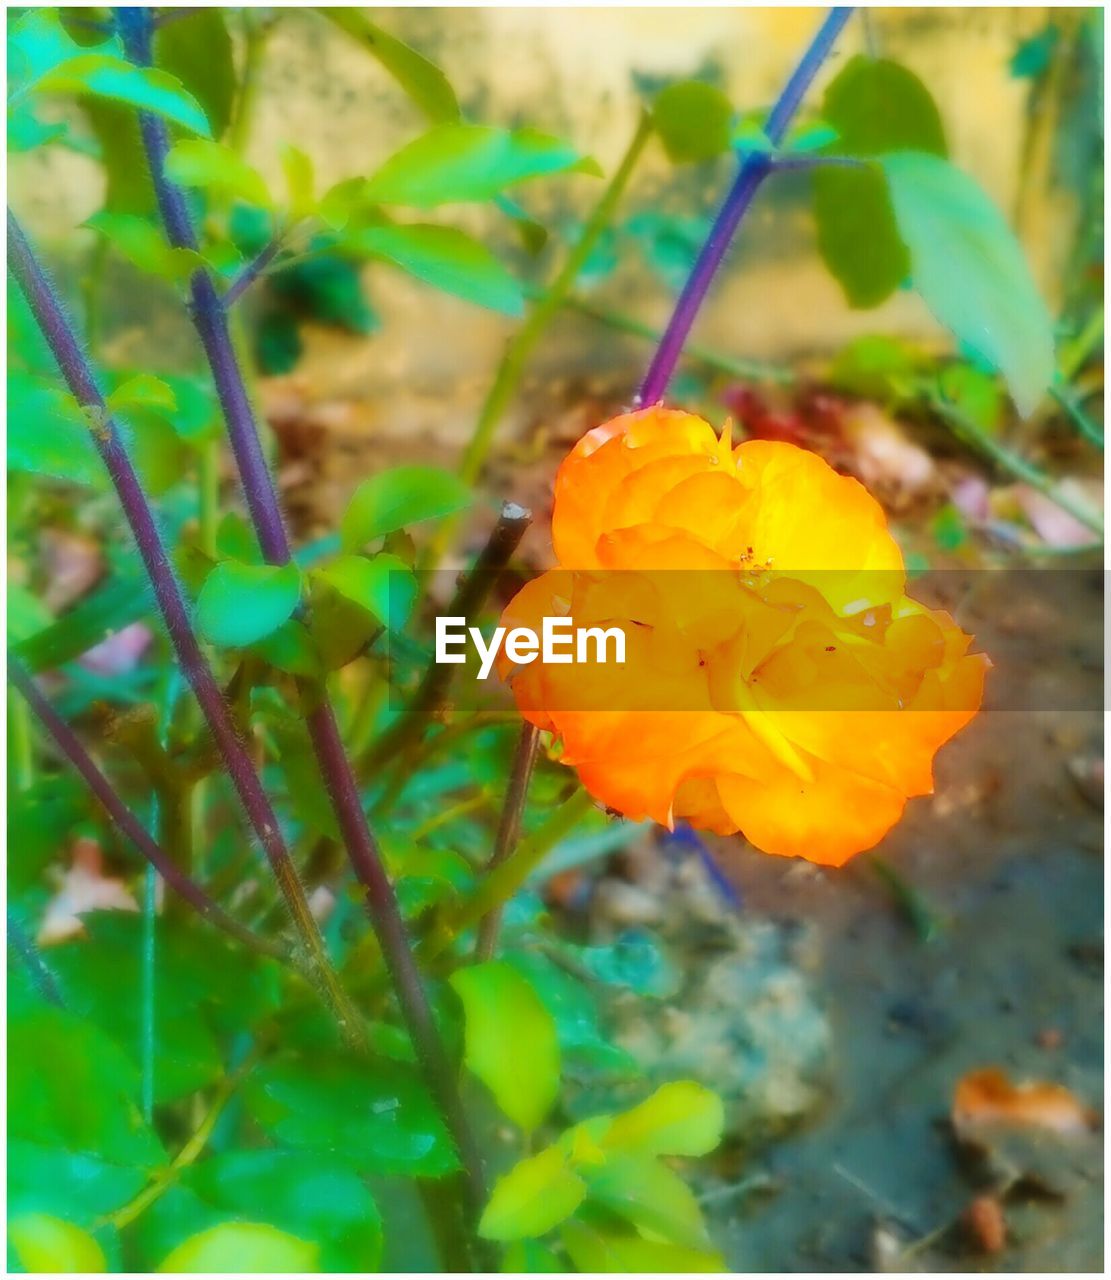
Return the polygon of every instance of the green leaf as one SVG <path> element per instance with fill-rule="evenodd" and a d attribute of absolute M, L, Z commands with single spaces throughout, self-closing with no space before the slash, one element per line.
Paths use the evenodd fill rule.
<path fill-rule="evenodd" d="M 607 1149 L 629 1151 L 644 1154 L 698 1156 L 712 1151 L 721 1141 L 724 1119 L 721 1098 L 704 1086 L 691 1080 L 666 1083 L 642 1103 L 615 1118 L 601 1141 Z"/>
<path fill-rule="evenodd" d="M 278 763 L 286 783 L 287 801 L 295 817 L 307 827 L 337 841 L 342 839 L 334 809 L 323 781 L 309 735 L 302 720 L 291 715 L 276 714 L 268 718 L 268 727 L 277 748 Z"/>
<path fill-rule="evenodd" d="M 87 94 L 120 102 L 161 116 L 202 137 L 210 137 L 210 126 L 199 104 L 174 75 L 152 68 L 141 68 L 111 54 L 89 53 L 70 58 L 49 71 L 37 81 L 36 88 L 41 92 Z"/>
<path fill-rule="evenodd" d="M 104 210 L 90 217 L 84 225 L 103 235 L 130 261 L 142 271 L 175 282 L 186 280 L 194 271 L 205 268 L 204 258 L 192 250 L 172 247 L 166 242 L 162 233 L 153 223 L 141 215 Z"/>
<path fill-rule="evenodd" d="M 95 590 L 57 620 L 19 641 L 16 647 L 17 654 L 33 673 L 60 666 L 76 658 L 114 633 L 142 617 L 152 607 L 148 598 L 149 587 L 137 573 L 124 573 Z M 11 587 L 9 587 L 9 628 L 11 624 Z"/>
<path fill-rule="evenodd" d="M 281 148 L 281 160 L 289 198 L 289 213 L 292 221 L 297 222 L 312 215 L 316 210 L 314 168 L 311 158 L 302 150 L 286 142 Z"/>
<path fill-rule="evenodd" d="M 282 1228 L 321 1248 L 321 1269 L 365 1272 L 379 1269 L 382 1243 L 382 1225 L 375 1202 L 361 1179 L 348 1164 L 317 1152 L 309 1154 L 272 1149 L 256 1149 L 230 1152 L 198 1163 L 187 1171 L 181 1183 L 208 1204 L 235 1217 Z"/>
<path fill-rule="evenodd" d="M 702 1249 L 709 1245 L 705 1223 L 696 1198 L 680 1177 L 657 1159 L 614 1155 L 603 1166 L 586 1170 L 590 1200 L 625 1219 L 643 1233 L 694 1249 Z"/>
<path fill-rule="evenodd" d="M 138 1071 L 117 1045 L 97 1027 L 72 1013 L 47 1006 L 37 1006 L 10 1020 L 10 1043 L 17 1048 L 8 1060 L 9 1136 L 95 1156 L 115 1164 L 153 1167 L 165 1160 L 160 1142 L 138 1113 Z"/>
<path fill-rule="evenodd" d="M 36 883 L 45 867 L 58 857 L 74 827 L 89 814 L 89 797 L 76 778 L 49 777 L 37 780 L 30 788 L 12 793 L 9 799 L 8 829 L 9 834 L 8 887 L 14 895 Z M 9 582 L 9 627 L 11 623 L 11 603 L 13 587 Z"/>
<path fill-rule="evenodd" d="M 52 615 L 46 605 L 25 587 L 9 579 L 7 586 L 7 637 L 9 644 L 17 644 L 52 624 Z"/>
<path fill-rule="evenodd" d="M 318 572 L 345 598 L 364 608 L 391 630 L 400 630 L 407 622 L 418 593 L 416 579 L 407 565 L 397 557 L 389 554 L 380 554 L 370 559 L 355 555 L 340 556 Z"/>
<path fill-rule="evenodd" d="M 919 375 L 929 363 L 920 351 L 902 339 L 872 333 L 853 339 L 835 357 L 829 373 L 829 381 L 831 385 L 852 395 L 884 401 L 904 398 L 902 388 Z"/>
<path fill-rule="evenodd" d="M 535 1240 L 521 1240 L 510 1243 L 506 1248 L 501 1269 L 503 1273 L 561 1273 L 565 1271 L 565 1264 L 553 1250 Z"/>
<path fill-rule="evenodd" d="M 598 174 L 595 162 L 586 160 L 568 143 L 531 129 L 509 131 L 486 126 L 459 123 L 438 125 L 391 156 L 363 187 L 362 198 L 368 202 L 428 208 L 444 203 L 487 200 L 520 181 L 569 170 Z"/>
<path fill-rule="evenodd" d="M 555 1145 L 519 1162 L 510 1172 L 498 1179 L 479 1224 L 478 1233 L 485 1239 L 505 1241 L 542 1236 L 569 1217 L 586 1197 L 586 1184 L 570 1167 L 564 1153 Z"/>
<path fill-rule="evenodd" d="M 461 114 L 455 93 L 443 72 L 426 58 L 367 19 L 362 11 L 354 8 L 322 7 L 319 11 L 370 53 L 396 81 L 423 113 L 434 123 L 457 120 Z"/>
<path fill-rule="evenodd" d="M 201 1232 L 182 1243 L 163 1260 L 158 1270 L 164 1273 L 214 1272 L 247 1273 L 281 1273 L 317 1271 L 320 1251 L 317 1246 L 271 1226 L 244 1222 L 222 1224 Z"/>
<path fill-rule="evenodd" d="M 206 579 L 197 603 L 197 625 L 203 636 L 212 643 L 224 647 L 243 647 L 262 639 L 272 633 L 290 617 L 298 605 L 300 594 L 300 574 L 292 563 L 281 566 L 243 564 L 235 561 L 226 561 L 217 565 Z"/>
<path fill-rule="evenodd" d="M 1002 214 L 974 181 L 943 160 L 930 155 L 907 152 L 884 157 L 882 167 L 887 178 L 899 231 L 910 252 L 912 282 L 932 312 L 963 344 L 1002 375 L 1022 417 L 1032 413 L 1055 374 L 1052 320 L 1031 276 L 1023 251 Z"/>
<path fill-rule="evenodd" d="M 939 377 L 940 392 L 944 399 L 954 405 L 962 416 L 989 434 L 997 434 L 1000 424 L 1004 405 L 1003 396 L 995 377 L 971 365 L 962 363 L 945 367 Z"/>
<path fill-rule="evenodd" d="M 70 940 L 50 949 L 50 962 L 67 1008 L 93 1022 L 138 1064 L 141 1060 L 143 1029 L 139 1001 L 119 999 L 119 993 L 133 983 L 142 947 L 137 919 L 112 919 L 126 913 L 98 912 L 84 917 L 89 937 Z M 201 1011 L 203 976 L 195 978 L 183 960 L 189 953 L 181 949 L 181 929 L 167 924 L 161 935 L 165 945 L 179 947 L 172 960 L 161 957 L 155 973 L 155 1101 L 161 1105 L 186 1096 L 218 1079 L 224 1069 L 219 1046 Z M 227 954 L 221 943 L 214 943 L 220 954 Z"/>
<path fill-rule="evenodd" d="M 824 166 L 813 174 L 814 210 L 818 232 L 818 247 L 827 266 L 842 286 L 851 307 L 864 308 L 878 305 L 907 279 L 910 264 L 907 251 L 897 229 L 887 187 L 881 174 L 873 169 Z M 946 146 L 939 113 L 924 83 L 898 63 L 858 55 L 851 59 L 826 89 L 822 115 L 839 136 L 832 153 L 865 158 L 899 150 L 917 150 L 945 156 Z"/>
<path fill-rule="evenodd" d="M 523 314 L 524 296 L 520 283 L 484 245 L 455 228 L 433 225 L 417 224 L 371 227 L 344 236 L 342 244 L 346 248 L 384 258 L 418 278 L 446 292 L 482 306 L 513 316 Z"/>
<path fill-rule="evenodd" d="M 720 89 L 699 81 L 688 80 L 669 85 L 658 95 L 653 108 L 653 119 L 666 152 L 673 163 L 697 162 L 712 159 L 730 149 L 730 129 L 733 110 L 728 98 Z"/>
<path fill-rule="evenodd" d="M 514 951 L 505 954 L 504 959 L 521 973 L 529 982 L 554 1019 L 561 1052 L 602 1068 L 627 1072 L 635 1069 L 635 1062 L 627 1053 L 608 1041 L 601 1030 L 595 1000 L 587 986 L 544 956 L 535 952 Z"/>
<path fill-rule="evenodd" d="M 165 382 L 153 375 L 142 373 L 129 378 L 116 388 L 107 398 L 108 408 L 114 412 L 123 412 L 137 406 L 147 408 L 160 409 L 171 412 L 177 408 L 176 398 L 172 388 Z"/>
<path fill-rule="evenodd" d="M 64 1273 L 102 1273 L 108 1270 L 107 1261 L 99 1245 L 88 1233 L 68 1222 L 43 1213 L 25 1213 L 11 1220 L 8 1225 L 9 1240 L 22 1269 L 29 1272 Z"/>
<path fill-rule="evenodd" d="M 249 1108 L 261 1127 L 280 1143 L 341 1158 L 362 1172 L 387 1175 L 439 1177 L 458 1168 L 458 1160 L 435 1105 L 412 1068 L 380 1060 L 371 1062 L 362 1057 L 346 1055 L 329 1047 L 327 1055 L 310 1058 L 287 1056 L 259 1067 L 245 1089 Z"/>
<path fill-rule="evenodd" d="M 113 1212 L 134 1197 L 147 1182 L 147 1172 L 140 1168 L 114 1165 L 86 1154 L 69 1152 L 37 1143 L 14 1139 L 8 1142 L 8 1211 L 11 1216 L 31 1212 L 62 1215 L 77 1225 L 89 1227 L 102 1217 Z"/>
<path fill-rule="evenodd" d="M 159 24 L 154 35 L 154 60 L 157 67 L 175 76 L 200 104 L 211 127 L 212 136 L 219 138 L 230 123 L 237 87 L 237 79 L 232 42 L 225 19 L 225 12 L 218 8 L 204 8 L 175 13 L 173 19 Z"/>
<path fill-rule="evenodd" d="M 473 499 L 472 493 L 454 473 L 441 468 L 411 465 L 394 468 L 374 475 L 359 487 L 347 508 L 341 522 L 341 532 L 344 548 L 356 551 L 372 540 L 410 525 L 445 516 L 469 506 Z"/>
<path fill-rule="evenodd" d="M 261 175 L 233 149 L 218 142 L 190 138 L 175 144 L 166 156 L 165 171 L 172 180 L 182 186 L 213 190 L 226 197 L 240 199 L 247 203 L 267 208 L 272 202 L 268 189 Z"/>
<path fill-rule="evenodd" d="M 89 435 L 89 421 L 70 394 L 51 384 L 18 371 L 11 371 L 8 382 L 8 424 L 7 457 L 10 471 L 44 475 L 88 485 L 102 485 L 107 477 L 107 473 Z"/>
<path fill-rule="evenodd" d="M 623 1236 L 598 1230 L 576 1221 L 567 1224 L 562 1233 L 562 1242 L 577 1270 L 583 1272 L 675 1273 L 694 1272 L 719 1272 L 727 1270 L 720 1254 L 627 1235 Z"/>
<path fill-rule="evenodd" d="M 523 1129 L 530 1132 L 544 1120 L 559 1091 L 560 1054 L 554 1020 L 526 979 L 505 961 L 493 961 L 457 970 L 449 981 L 463 1004 L 465 1016 L 465 1064 L 489 1088 L 502 1112 Z"/>

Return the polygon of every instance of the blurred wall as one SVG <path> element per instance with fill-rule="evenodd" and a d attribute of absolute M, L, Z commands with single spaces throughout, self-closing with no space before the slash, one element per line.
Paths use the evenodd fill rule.
<path fill-rule="evenodd" d="M 634 126 L 638 100 L 634 82 L 698 73 L 716 79 L 741 109 L 771 101 L 820 19 L 823 10 L 786 8 L 582 9 L 375 9 L 376 19 L 441 63 L 472 119 L 507 125 L 525 122 L 568 137 L 612 171 Z M 1043 29 L 1051 11 L 1057 22 L 1076 22 L 1076 12 L 1007 8 L 866 10 L 854 17 L 809 101 L 818 104 L 823 84 L 853 52 L 867 48 L 905 63 L 926 81 L 939 105 L 955 161 L 975 175 L 1020 227 L 1037 279 L 1053 303 L 1073 240 L 1080 200 L 1060 172 L 1058 138 L 1075 108 L 1068 83 L 1033 104 L 1031 80 L 1012 76 L 1008 63 L 1021 41 Z M 876 312 L 850 312 L 816 255 L 803 175 L 784 175 L 764 189 L 698 326 L 697 337 L 734 355 L 779 358 L 832 349 L 854 334 L 878 329 L 939 341 L 937 328 L 915 296 L 901 294 Z M 310 10 L 287 10 L 268 44 L 249 156 L 278 184 L 278 143 L 288 139 L 313 154 L 321 184 L 368 171 L 424 126 L 421 118 L 372 59 Z M 325 396 L 382 396 L 392 387 L 433 403 L 445 385 L 452 384 L 464 419 L 490 373 L 511 323 L 413 283 L 382 265 L 368 273 L 384 329 L 370 341 L 313 333 L 301 380 Z M 11 167 L 12 200 L 43 237 L 61 237 L 100 205 L 100 179 L 95 165 L 79 156 L 51 150 L 15 159 Z M 731 176 L 729 162 L 674 171 L 653 144 L 626 198 L 624 212 L 655 208 L 708 212 Z M 539 373 L 593 372 L 644 362 L 643 343 L 603 338 L 592 321 L 563 318 L 535 361 Z M 665 321 L 671 293 L 637 256 L 628 255 L 599 289 L 598 298 L 652 326 Z M 528 183 L 516 195 L 538 217 L 558 226 L 588 207 L 601 185 L 587 176 Z M 446 210 L 444 215 L 494 239 L 508 256 L 529 269 L 503 218 L 473 209 Z"/>

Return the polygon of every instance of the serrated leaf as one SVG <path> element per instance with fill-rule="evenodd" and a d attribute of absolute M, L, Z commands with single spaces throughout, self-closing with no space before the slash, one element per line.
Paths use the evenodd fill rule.
<path fill-rule="evenodd" d="M 364 608 L 391 630 L 399 630 L 407 621 L 417 595 L 417 585 L 412 571 L 397 556 L 380 554 L 370 559 L 354 555 L 341 556 L 319 571 L 320 575 L 334 587 L 343 597 Z"/>
<path fill-rule="evenodd" d="M 355 550 L 384 535 L 420 522 L 443 517 L 469 506 L 474 496 L 455 474 L 441 468 L 413 465 L 394 468 L 377 474 L 363 483 L 355 493 L 342 518 L 341 531 L 344 548 Z"/>
<path fill-rule="evenodd" d="M 897 229 L 886 184 L 880 173 L 870 168 L 825 167 L 815 170 L 813 181 L 814 205 L 819 249 L 828 268 L 841 284 L 850 305 L 861 309 L 878 305 L 905 281 L 909 271 L 909 256 Z M 896 62 L 858 55 L 850 60 L 827 88 L 821 115 L 839 135 L 830 153 L 860 158 L 909 149 L 945 156 L 946 146 L 939 113 L 926 86 L 911 72 Z"/>
<path fill-rule="evenodd" d="M 107 1261 L 101 1247 L 91 1235 L 71 1223 L 45 1213 L 26 1213 L 13 1218 L 8 1224 L 9 1242 L 23 1270 L 28 1272 L 63 1273 L 102 1273 L 108 1270 Z"/>
<path fill-rule="evenodd" d="M 172 180 L 182 186 L 213 190 L 225 196 L 266 208 L 272 203 L 267 186 L 261 175 L 233 149 L 215 141 L 189 138 L 175 144 L 166 156 L 165 171 Z"/>
<path fill-rule="evenodd" d="M 449 980 L 464 1006 L 464 1059 L 468 1068 L 487 1086 L 502 1112 L 527 1132 L 536 1128 L 547 1115 L 559 1090 L 560 1055 L 554 1020 L 526 979 L 505 961 L 493 961 L 457 970 Z M 513 1053 L 506 1053 L 506 1045 L 514 1045 Z"/>
<path fill-rule="evenodd" d="M 217 565 L 206 578 L 197 603 L 197 625 L 203 636 L 214 645 L 239 648 L 254 643 L 269 635 L 290 618 L 299 603 L 301 575 L 292 563 L 281 566 L 243 564 L 235 561 L 226 561 Z"/>
<path fill-rule="evenodd" d="M 909 249 L 913 284 L 937 319 L 979 357 L 1001 373 L 1022 417 L 1031 414 L 1055 375 L 1055 358 L 1051 317 L 1035 285 L 1021 247 L 1002 214 L 974 180 L 937 156 L 907 152 L 884 157 L 881 163 L 889 185 L 899 232 Z"/>
<path fill-rule="evenodd" d="M 730 146 L 730 127 L 733 111 L 728 98 L 720 89 L 699 81 L 689 80 L 668 85 L 657 97 L 653 107 L 653 120 L 668 157 L 675 163 L 705 161 L 728 151 Z"/>
<path fill-rule="evenodd" d="M 722 1102 L 718 1095 L 704 1086 L 691 1080 L 666 1083 L 639 1105 L 615 1117 L 602 1142 L 607 1149 L 629 1151 L 643 1154 L 699 1156 L 712 1151 L 721 1141 L 724 1119 Z"/>
<path fill-rule="evenodd" d="M 87 94 L 127 104 L 140 110 L 152 112 L 204 138 L 211 136 L 209 123 L 200 105 L 175 76 L 157 69 L 139 67 L 112 54 L 88 53 L 68 59 L 45 73 L 37 82 L 36 89 L 41 92 Z"/>
<path fill-rule="evenodd" d="M 268 1225 L 244 1222 L 231 1222 L 207 1229 L 191 1237 L 176 1248 L 163 1260 L 158 1270 L 164 1273 L 216 1272 L 279 1273 L 317 1271 L 319 1259 L 318 1246 Z"/>
<path fill-rule="evenodd" d="M 379 62 L 430 120 L 436 123 L 455 120 L 460 117 L 460 109 L 455 93 L 443 72 L 424 56 L 394 37 L 369 20 L 361 10 L 353 8 L 322 7 L 319 11 L 358 43 Z"/>
<path fill-rule="evenodd" d="M 481 201 L 492 198 L 508 187 L 526 180 L 563 171 L 600 172 L 593 161 L 585 160 L 571 145 L 559 139 L 528 128 L 510 131 L 487 126 L 456 123 L 437 126 L 393 154 L 364 185 L 361 198 L 368 203 L 399 204 L 425 209 L 449 202 Z"/>
<path fill-rule="evenodd" d="M 558 1147 L 553 1146 L 519 1162 L 509 1172 L 498 1179 L 479 1224 L 479 1235 L 488 1240 L 507 1241 L 542 1236 L 568 1218 L 583 1201 L 587 1191 L 586 1185 L 568 1164 L 566 1156 Z"/>
<path fill-rule="evenodd" d="M 484 245 L 455 228 L 435 225 L 413 224 L 371 227 L 344 235 L 342 245 L 357 252 L 371 254 L 392 262 L 417 278 L 453 295 L 508 315 L 519 316 L 524 310 L 524 294 L 519 282 Z"/>

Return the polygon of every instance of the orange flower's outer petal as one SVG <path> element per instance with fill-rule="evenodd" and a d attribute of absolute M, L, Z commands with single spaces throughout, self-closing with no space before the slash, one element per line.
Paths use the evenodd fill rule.
<path fill-rule="evenodd" d="M 771 778 L 754 779 L 733 774 L 720 776 L 717 783 L 723 806 L 751 844 L 767 853 L 799 857 L 824 865 L 841 866 L 855 854 L 874 847 L 899 820 L 907 798 L 896 789 L 821 761 L 812 761 L 812 779 L 806 780 L 783 767 Z"/>
<path fill-rule="evenodd" d="M 706 465 L 731 465 L 727 451 L 709 424 L 692 414 L 655 407 L 621 416 L 586 434 L 571 451 L 557 472 L 552 527 L 553 544 L 560 564 L 573 568 L 596 567 L 595 546 L 605 529 L 603 504 L 629 474 L 668 459 L 706 459 Z M 646 494 L 660 491 L 654 486 L 645 484 Z"/>

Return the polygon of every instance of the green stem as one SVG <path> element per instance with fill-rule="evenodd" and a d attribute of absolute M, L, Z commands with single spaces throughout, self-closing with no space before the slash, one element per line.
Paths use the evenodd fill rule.
<path fill-rule="evenodd" d="M 524 722 L 519 737 L 493 852 L 487 866 L 488 874 L 509 861 L 513 856 L 517 848 L 527 793 L 537 755 L 539 731 L 532 723 Z M 503 899 L 480 920 L 475 952 L 475 961 L 480 962 L 492 959 L 496 949 L 504 905 Z"/>
<path fill-rule="evenodd" d="M 460 473 L 465 483 L 473 483 L 484 465 L 496 429 L 519 382 L 528 359 L 542 334 L 568 295 L 602 234 L 610 223 L 638 160 L 653 131 L 653 124 L 647 113 L 642 113 L 630 144 L 564 265 L 542 298 L 534 303 L 525 322 L 508 345 L 483 406 L 472 437 L 461 462 Z"/>
<path fill-rule="evenodd" d="M 1104 530 L 1102 517 L 1061 490 L 1051 477 L 1012 451 L 999 441 L 982 430 L 936 392 L 931 391 L 926 393 L 930 404 L 961 441 L 978 450 L 1010 474 L 1043 494 L 1059 507 L 1102 538 Z"/>
<path fill-rule="evenodd" d="M 27 791 L 33 786 L 35 779 L 34 753 L 30 711 L 25 702 L 14 700 L 10 700 L 8 710 L 9 754 L 14 785 L 18 791 Z"/>
<path fill-rule="evenodd" d="M 473 895 L 441 929 L 428 937 L 419 949 L 420 958 L 427 962 L 440 954 L 457 935 L 509 900 L 535 870 L 552 847 L 565 837 L 594 805 L 593 797 L 579 787 L 572 796 L 562 803 L 538 830 L 521 841 L 514 856 L 493 869 L 484 877 Z"/>

